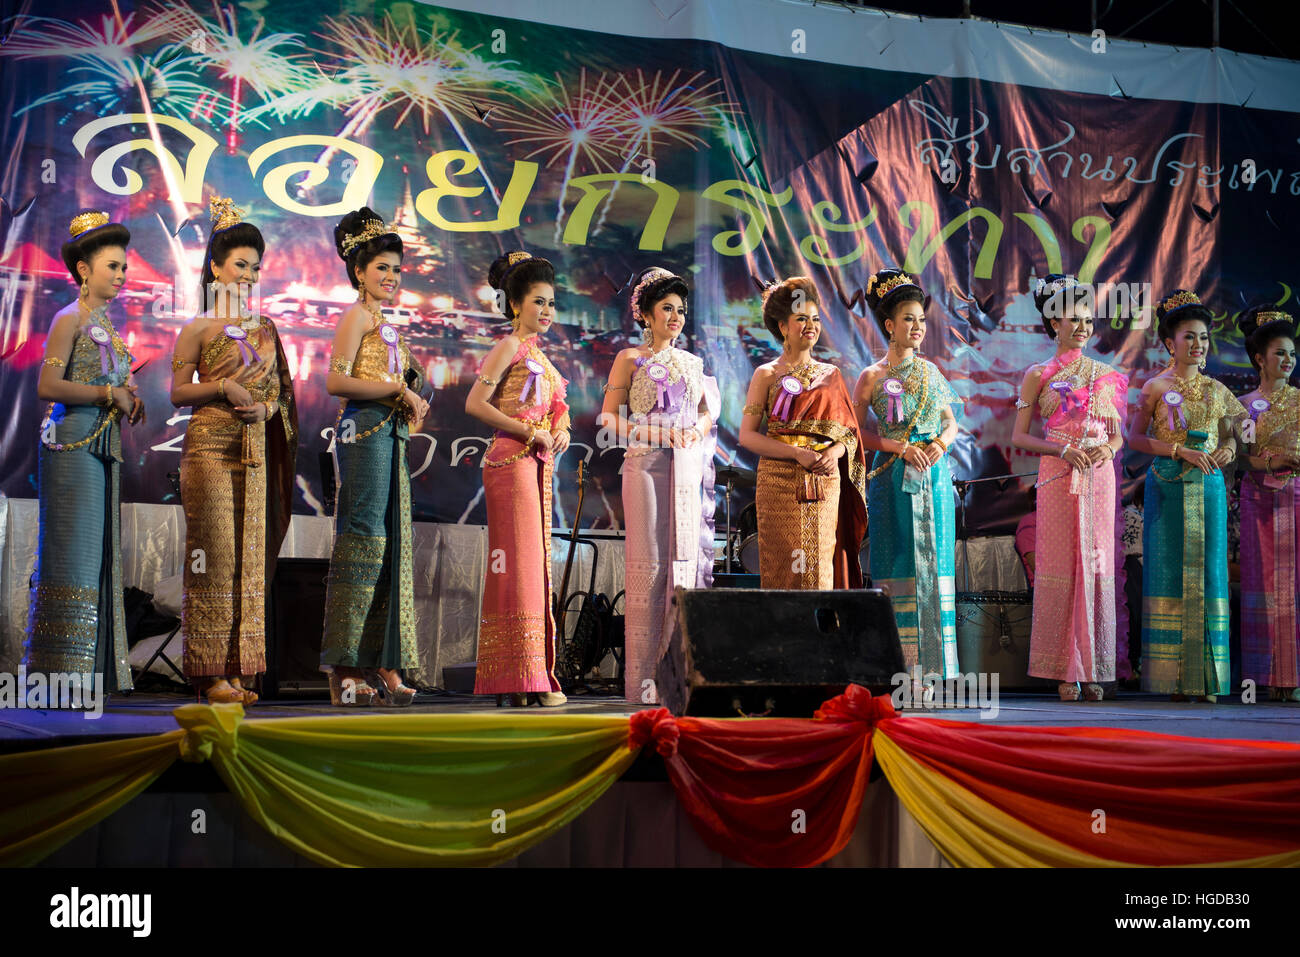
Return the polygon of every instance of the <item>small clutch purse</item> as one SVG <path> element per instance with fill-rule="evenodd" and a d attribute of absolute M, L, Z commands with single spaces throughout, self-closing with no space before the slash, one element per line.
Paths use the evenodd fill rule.
<path fill-rule="evenodd" d="M 797 491 L 797 501 L 801 503 L 825 501 L 826 496 L 822 477 L 805 470 L 802 475 L 803 480 Z"/>

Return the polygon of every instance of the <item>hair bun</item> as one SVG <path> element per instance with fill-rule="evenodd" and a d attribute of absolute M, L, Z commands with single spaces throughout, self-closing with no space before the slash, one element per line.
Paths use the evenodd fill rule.
<path fill-rule="evenodd" d="M 374 220 L 382 220 L 381 216 L 368 207 L 363 207 L 355 211 L 347 213 L 335 228 L 334 237 L 337 255 L 345 262 L 349 260 L 352 251 L 344 253 L 343 244 L 344 240 L 361 232 L 365 223 Z"/>

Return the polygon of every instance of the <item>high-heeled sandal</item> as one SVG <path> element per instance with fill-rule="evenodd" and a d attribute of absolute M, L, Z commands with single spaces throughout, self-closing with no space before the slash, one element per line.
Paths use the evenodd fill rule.
<path fill-rule="evenodd" d="M 243 687 L 243 676 L 236 676 L 228 680 L 232 688 L 243 693 L 243 703 L 247 706 L 255 703 L 259 700 L 259 696 L 253 689 Z"/>
<path fill-rule="evenodd" d="M 365 671 L 366 681 L 374 686 L 379 694 L 378 703 L 392 707 L 405 707 L 412 704 L 416 695 L 416 691 L 405 684 L 399 676 L 396 687 L 391 685 L 377 669 L 373 671 Z"/>
<path fill-rule="evenodd" d="M 196 687 L 196 698 L 200 698 L 211 704 L 245 703 L 245 690 L 234 687 L 226 677 L 219 677 L 214 679 L 200 692 Z"/>
<path fill-rule="evenodd" d="M 1083 685 L 1083 700 L 1093 702 L 1098 701 L 1102 701 L 1104 696 L 1104 690 L 1100 684 L 1094 683 L 1087 683 Z"/>
<path fill-rule="evenodd" d="M 331 705 L 343 707 L 366 707 L 372 704 L 376 696 L 377 692 L 362 679 L 351 677 L 343 677 L 332 671 L 329 678 L 331 701 Z M 345 701 L 345 694 L 350 700 Z M 345 682 L 353 683 L 345 686 Z"/>
<path fill-rule="evenodd" d="M 1079 686 L 1077 682 L 1072 683 L 1062 682 L 1058 684 L 1058 694 L 1061 701 L 1063 702 L 1080 700 L 1081 694 Z"/>

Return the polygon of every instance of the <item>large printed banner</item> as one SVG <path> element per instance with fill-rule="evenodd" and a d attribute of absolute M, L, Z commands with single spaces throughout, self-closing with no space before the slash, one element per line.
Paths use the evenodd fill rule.
<path fill-rule="evenodd" d="M 171 502 L 188 413 L 169 404 L 170 351 L 180 327 L 195 314 L 210 196 L 230 196 L 267 238 L 258 308 L 278 323 L 297 384 L 302 430 L 296 511 L 323 510 L 320 454 L 330 449 L 337 404 L 323 389 L 334 321 L 355 297 L 331 237 L 343 213 L 367 204 L 395 223 L 407 250 L 397 321 L 431 374 L 433 412 L 410 448 L 418 520 L 483 523 L 480 468 L 489 430 L 464 414 L 464 399 L 481 359 L 506 328 L 485 277 L 500 251 L 522 247 L 557 264 L 561 318 L 543 344 L 569 382 L 575 441 L 557 473 L 557 525 L 572 522 L 578 458 L 587 458 L 595 486 L 582 519 L 584 526 L 621 528 L 620 449 L 600 447 L 595 421 L 607 372 L 618 349 L 640 340 L 627 304 L 627 280 L 646 265 L 663 265 L 688 277 L 692 290 L 686 347 L 702 355 L 723 390 L 721 461 L 754 467 L 734 439 L 751 370 L 778 350 L 761 323 L 755 280 L 808 273 L 819 287 L 825 326 L 819 353 L 852 379 L 884 351 L 884 336 L 866 309 L 862 292 L 873 270 L 895 264 L 920 277 L 930 296 L 924 355 L 938 363 L 966 402 L 954 472 L 967 479 L 1033 471 L 1034 461 L 1009 449 L 1016 392 L 1026 366 L 1052 353 L 1029 294 L 1034 277 L 1064 270 L 1100 287 L 1097 353 L 1135 376 L 1131 396 L 1164 357 L 1152 327 L 1154 298 L 1175 287 L 1195 288 L 1217 314 L 1210 370 L 1240 392 L 1253 380 L 1233 318 L 1258 300 L 1292 305 L 1300 243 L 1293 225 L 1300 206 L 1300 115 L 1249 106 L 1081 93 L 819 62 L 792 39 L 788 56 L 747 52 L 710 41 L 619 36 L 616 15 L 582 30 L 419 5 L 320 0 L 269 4 L 68 2 L 53 17 L 9 16 L 0 48 L 0 356 L 0 492 L 34 497 L 41 406 L 34 385 L 50 317 L 77 293 L 58 255 L 74 212 L 101 207 L 132 230 L 127 287 L 109 310 L 136 357 L 149 422 L 125 431 L 124 500 Z M 967 532 L 1007 532 L 1023 512 L 1025 479 L 972 486 L 965 496 Z M 1145 463 L 1129 456 L 1130 485 Z"/>

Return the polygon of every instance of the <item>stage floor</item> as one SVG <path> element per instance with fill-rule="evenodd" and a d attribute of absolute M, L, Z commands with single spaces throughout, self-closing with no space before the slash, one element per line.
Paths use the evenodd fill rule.
<path fill-rule="evenodd" d="M 1064 703 L 1050 695 L 1001 693 L 996 715 L 986 715 L 976 708 L 908 708 L 902 713 L 923 719 L 932 718 L 1020 725 L 1112 727 L 1203 738 L 1300 741 L 1300 704 L 1264 702 L 1246 706 L 1237 699 L 1220 699 L 1220 703 L 1173 703 L 1164 696 L 1122 692 L 1116 701 Z M 136 694 L 111 698 L 99 719 L 89 720 L 77 711 L 7 709 L 0 712 L 0 753 L 19 751 L 166 732 L 177 728 L 171 711 L 195 699 L 185 694 Z M 247 720 L 260 721 L 280 718 L 332 715 L 363 721 L 374 715 L 395 713 L 381 707 L 351 710 L 332 708 L 324 698 L 260 701 L 246 711 Z M 490 714 L 524 719 L 544 709 L 496 708 L 494 698 L 466 695 L 420 695 L 420 702 L 396 714 L 462 713 Z M 600 696 L 573 696 L 567 704 L 545 713 L 627 715 L 639 710 L 622 699 Z"/>

